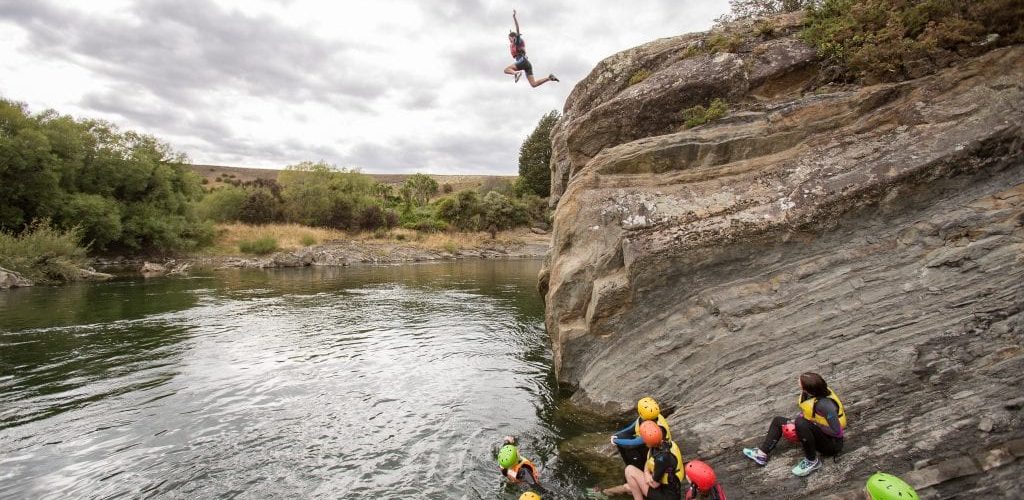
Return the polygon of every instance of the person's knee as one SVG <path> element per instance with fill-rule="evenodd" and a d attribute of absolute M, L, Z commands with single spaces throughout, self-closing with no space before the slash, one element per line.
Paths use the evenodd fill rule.
<path fill-rule="evenodd" d="M 789 420 L 787 417 L 777 416 L 775 417 L 774 417 L 771 423 L 771 426 L 776 426 L 780 427 L 780 428 L 786 424 Z"/>
<path fill-rule="evenodd" d="M 795 428 L 797 435 L 801 437 L 801 439 L 813 439 L 812 423 L 805 419 L 801 418 L 797 418 L 795 421 Z"/>

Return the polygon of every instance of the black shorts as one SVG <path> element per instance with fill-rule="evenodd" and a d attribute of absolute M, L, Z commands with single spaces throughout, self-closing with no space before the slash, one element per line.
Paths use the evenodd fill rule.
<path fill-rule="evenodd" d="M 526 57 L 515 59 L 515 69 L 518 70 L 525 71 L 526 76 L 533 76 L 533 70 L 532 65 Z"/>
<path fill-rule="evenodd" d="M 681 492 L 678 488 L 674 488 L 670 485 L 663 485 L 658 488 L 648 488 L 648 494 L 645 498 L 649 500 L 680 500 L 682 496 Z"/>

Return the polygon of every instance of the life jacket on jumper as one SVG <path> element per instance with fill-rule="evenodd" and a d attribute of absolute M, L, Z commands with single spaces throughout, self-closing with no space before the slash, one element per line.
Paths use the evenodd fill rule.
<path fill-rule="evenodd" d="M 798 398 L 798 404 L 801 410 L 803 417 L 807 420 L 813 422 L 826 429 L 830 427 L 828 421 L 822 416 L 814 412 L 814 407 L 819 398 L 811 396 L 805 398 L 805 393 L 802 392 Z M 846 430 L 847 422 L 844 406 L 840 399 L 830 387 L 829 394 L 825 397 L 836 403 L 838 410 L 838 418 L 842 429 Z"/>
<path fill-rule="evenodd" d="M 664 440 L 671 440 L 672 437 L 667 420 L 663 416 L 659 414 L 655 422 L 665 431 Z M 635 421 L 634 430 L 634 434 L 638 436 L 640 435 L 640 427 L 644 420 L 639 418 Z"/>
<path fill-rule="evenodd" d="M 681 487 L 684 476 L 684 463 L 678 446 L 675 442 L 666 440 L 660 448 L 663 453 L 666 443 L 671 445 L 668 451 L 676 458 L 676 465 L 675 470 L 670 470 L 659 480 L 663 485 L 667 485 L 671 483 L 672 476 L 674 475 L 676 479 L 676 483 Z M 648 472 L 653 474 L 655 469 L 655 463 L 654 450 L 649 448 L 645 467 Z"/>
<path fill-rule="evenodd" d="M 523 458 L 515 465 L 511 466 L 508 470 L 512 472 L 512 476 L 518 478 L 513 480 L 514 484 L 520 482 L 518 479 L 519 470 L 523 467 L 527 467 L 533 478 L 535 484 L 539 484 L 539 476 L 535 466 L 530 460 Z"/>
<path fill-rule="evenodd" d="M 514 60 L 526 55 L 525 46 L 525 40 L 520 36 L 522 35 L 517 34 L 510 43 L 509 45 L 510 53 Z"/>

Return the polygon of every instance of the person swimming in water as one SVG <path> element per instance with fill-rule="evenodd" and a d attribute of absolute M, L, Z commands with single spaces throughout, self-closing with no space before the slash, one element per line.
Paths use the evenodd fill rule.
<path fill-rule="evenodd" d="M 513 18 L 515 26 L 514 31 L 510 31 L 508 36 L 509 42 L 510 52 L 515 62 L 504 69 L 504 73 L 514 76 L 514 82 L 518 82 L 524 71 L 528 81 L 532 87 L 537 87 L 550 81 L 555 82 L 561 81 L 554 74 L 550 74 L 546 77 L 538 80 L 534 78 L 532 64 L 527 57 L 524 40 L 521 33 L 515 9 L 513 12 Z"/>

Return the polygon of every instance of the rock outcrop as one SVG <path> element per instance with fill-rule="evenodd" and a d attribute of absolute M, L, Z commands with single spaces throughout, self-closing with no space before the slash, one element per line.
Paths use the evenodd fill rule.
<path fill-rule="evenodd" d="M 20 273 L 2 268 L 0 268 L 0 289 L 16 288 L 33 286 L 32 282 L 21 275 Z"/>
<path fill-rule="evenodd" d="M 855 490 L 876 469 L 902 474 L 960 460 L 972 465 L 924 486 L 931 495 L 954 487 L 1006 498 L 1024 496 L 1024 461 L 1010 451 L 983 467 L 989 449 L 1018 449 L 1024 430 L 1024 123 L 1024 46 L 1001 48 L 913 81 L 870 86 L 816 87 L 816 55 L 794 35 L 799 17 L 778 18 L 773 37 L 731 33 L 696 34 L 660 40 L 606 58 L 575 88 L 553 133 L 552 190 L 557 203 L 548 262 L 540 277 L 559 380 L 575 388 L 572 402 L 612 414 L 629 412 L 638 397 L 651 394 L 670 409 L 686 455 L 709 459 L 737 498 L 811 498 Z M 739 448 L 760 442 L 771 416 L 794 414 L 796 376 L 805 370 L 821 372 L 848 404 L 851 431 L 842 460 L 804 481 L 789 475 L 796 451 L 783 452 L 763 471 L 743 462 Z M 680 110 L 724 98 L 731 111 L 719 121 L 687 130 Z"/>

